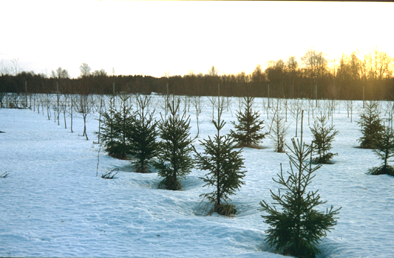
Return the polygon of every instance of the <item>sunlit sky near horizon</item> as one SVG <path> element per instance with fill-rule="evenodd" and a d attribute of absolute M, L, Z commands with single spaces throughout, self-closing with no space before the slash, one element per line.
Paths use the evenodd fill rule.
<path fill-rule="evenodd" d="M 264 68 L 269 60 L 287 59 L 292 54 L 299 60 L 310 47 L 327 54 L 329 60 L 339 60 L 342 53 L 349 54 L 358 49 L 361 53 L 371 51 L 376 47 L 394 57 L 393 19 L 394 7 L 393 3 L 355 2 L 193 2 L 186 1 L 176 2 L 95 1 L 64 1 L 60 0 L 38 1 L 0 0 L 0 23 L 1 29 L 0 52 L 0 70 L 12 66 L 11 60 L 17 60 L 20 70 L 48 74 L 59 67 L 67 69 L 71 77 L 79 77 L 79 67 L 84 61 L 94 70 L 104 69 L 110 75 L 113 67 L 116 75 L 142 74 L 159 77 L 168 72 L 172 75 L 185 75 L 191 70 L 195 73 L 206 73 L 212 65 L 218 68 L 219 74 L 226 73 L 252 72 L 258 63 Z"/>

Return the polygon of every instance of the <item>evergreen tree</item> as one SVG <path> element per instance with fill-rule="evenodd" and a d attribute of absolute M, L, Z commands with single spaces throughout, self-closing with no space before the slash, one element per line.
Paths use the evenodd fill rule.
<path fill-rule="evenodd" d="M 116 143 L 117 135 L 114 129 L 114 115 L 116 111 L 116 109 L 113 104 L 113 98 L 110 98 L 110 103 L 109 107 L 107 111 L 102 113 L 102 121 L 100 129 L 100 139 L 106 150 L 110 156 L 115 156 L 116 150 Z"/>
<path fill-rule="evenodd" d="M 237 143 L 237 147 L 257 147 L 260 140 L 264 139 L 267 133 L 260 133 L 263 128 L 264 120 L 259 120 L 260 115 L 258 111 L 253 111 L 252 108 L 254 97 L 244 97 L 243 106 L 244 104 L 244 112 L 237 111 L 237 115 L 238 124 L 232 122 L 236 130 L 237 131 L 230 130 L 231 135 Z"/>
<path fill-rule="evenodd" d="M 382 134 L 376 142 L 374 151 L 379 158 L 383 160 L 383 165 L 378 167 L 375 167 L 369 170 L 369 173 L 375 175 L 384 174 L 388 174 L 394 176 L 394 167 L 389 165 L 388 164 L 388 159 L 394 156 L 394 135 L 393 131 L 389 128 L 385 127 Z"/>
<path fill-rule="evenodd" d="M 154 157 L 155 157 L 157 153 L 158 143 L 156 142 L 156 138 L 158 134 L 157 129 L 157 121 L 155 121 L 153 117 L 154 111 L 149 113 L 147 110 L 149 106 L 151 97 L 146 96 L 142 97 L 137 95 L 137 110 L 134 114 L 134 123 L 131 130 L 129 135 L 130 143 L 130 154 L 136 159 L 132 162 L 137 172 L 145 173 L 149 172 L 149 164 Z"/>
<path fill-rule="evenodd" d="M 129 134 L 132 129 L 133 123 L 133 116 L 131 112 L 131 106 L 128 106 L 127 103 L 128 96 L 122 96 L 121 99 L 122 100 L 120 110 L 117 110 L 115 103 L 115 98 L 111 98 L 110 101 L 109 110 L 102 114 L 103 118 L 100 135 L 101 140 L 104 145 L 106 150 L 110 156 L 118 158 L 123 159 L 130 153 L 130 144 L 128 140 Z"/>
<path fill-rule="evenodd" d="M 223 215 L 235 214 L 236 210 L 233 205 L 229 203 L 229 196 L 235 194 L 235 191 L 239 189 L 244 182 L 242 180 L 245 175 L 245 171 L 240 171 L 244 163 L 241 154 L 242 149 L 236 150 L 235 151 L 234 140 L 230 135 L 221 135 L 220 132 L 226 123 L 220 119 L 223 111 L 223 105 L 219 100 L 217 111 L 218 113 L 217 120 L 212 120 L 217 132 L 213 138 L 209 137 L 199 142 L 204 146 L 204 152 L 201 154 L 196 152 L 197 157 L 196 158 L 198 168 L 209 171 L 205 176 L 201 178 L 205 183 L 205 186 L 214 186 L 214 192 L 199 195 L 208 199 L 214 206 L 213 211 Z"/>
<path fill-rule="evenodd" d="M 334 155 L 338 155 L 328 151 L 332 148 L 332 142 L 334 138 L 339 132 L 338 130 L 334 129 L 335 125 L 327 126 L 327 120 L 326 116 L 321 116 L 316 118 L 313 127 L 309 127 L 313 135 L 314 153 L 319 156 L 313 159 L 313 163 L 324 164 L 331 164 L 331 160 Z"/>
<path fill-rule="evenodd" d="M 190 154 L 193 150 L 192 145 L 193 140 L 190 137 L 190 117 L 184 119 L 178 114 L 180 102 L 179 99 L 176 103 L 173 101 L 168 106 L 170 114 L 164 121 L 163 117 L 159 126 L 159 133 L 162 140 L 159 144 L 158 161 L 154 163 L 155 166 L 158 170 L 158 175 L 164 177 L 159 186 L 161 188 L 165 188 L 171 190 L 181 190 L 181 184 L 180 179 L 183 178 L 190 173 L 193 166 L 193 159 Z"/>
<path fill-rule="evenodd" d="M 358 139 L 362 148 L 369 148 L 373 149 L 379 139 L 382 132 L 384 130 L 380 116 L 380 113 L 378 107 L 378 103 L 373 101 L 369 101 L 371 102 L 367 103 L 364 111 L 360 118 L 360 121 L 356 122 L 361 126 L 361 131 L 363 135 L 362 137 Z"/>
<path fill-rule="evenodd" d="M 126 158 L 126 155 L 130 154 L 130 134 L 133 130 L 134 122 L 134 117 L 131 110 L 132 106 L 128 102 L 130 96 L 126 95 L 119 95 L 121 102 L 120 110 L 114 114 L 115 127 L 118 132 L 119 130 L 119 142 L 118 146 L 119 150 L 119 154 L 121 155 L 121 158 Z"/>
<path fill-rule="evenodd" d="M 275 152 L 284 153 L 285 151 L 285 138 L 284 138 L 287 132 L 288 126 L 285 125 L 285 120 L 284 118 L 279 116 L 279 107 L 277 104 L 277 107 L 274 112 L 273 116 L 272 125 L 271 125 L 269 137 L 274 141 L 275 148 Z"/>
<path fill-rule="evenodd" d="M 291 255 L 299 257 L 315 257 L 319 252 L 317 246 L 323 236 L 326 236 L 326 231 L 330 231 L 336 224 L 336 220 L 335 216 L 339 213 L 339 209 L 334 210 L 332 206 L 325 213 L 314 209 L 317 206 L 327 202 L 321 200 L 317 190 L 307 192 L 307 186 L 311 184 L 312 180 L 315 176 L 313 173 L 322 166 L 320 164 L 312 168 L 312 147 L 302 142 L 302 132 L 301 135 L 301 141 L 292 139 L 293 148 L 289 148 L 292 154 L 288 154 L 290 163 L 291 172 L 288 172 L 289 177 L 285 178 L 282 168 L 277 180 L 273 180 L 282 186 L 276 195 L 272 190 L 271 195 L 276 204 L 282 207 L 279 211 L 275 206 L 271 206 L 263 200 L 259 204 L 263 207 L 259 209 L 268 215 L 262 215 L 264 221 L 271 226 L 267 231 L 268 235 L 266 239 L 267 243 L 278 251 Z M 310 163 L 306 163 L 309 155 Z M 285 193 L 280 192 L 285 189 Z"/>

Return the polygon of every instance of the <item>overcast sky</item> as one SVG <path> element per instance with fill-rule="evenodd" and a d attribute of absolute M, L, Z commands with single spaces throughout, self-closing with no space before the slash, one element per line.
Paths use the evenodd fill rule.
<path fill-rule="evenodd" d="M 342 53 L 348 54 L 358 49 L 362 52 L 372 50 L 376 47 L 394 57 L 393 17 L 394 3 L 320 2 L 146 2 L 122 1 L 61 1 L 57 0 L 37 1 L 0 0 L 0 69 L 12 66 L 11 60 L 17 60 L 21 70 L 50 74 L 51 70 L 61 67 L 68 70 L 72 77 L 79 77 L 79 66 L 85 61 L 94 70 L 104 69 L 109 75 L 114 67 L 115 74 L 141 74 L 161 77 L 168 71 L 171 75 L 183 75 L 192 70 L 196 73 L 207 73 L 208 69 L 213 65 L 219 69 L 219 73 L 238 73 L 242 71 L 250 74 L 259 63 L 264 68 L 269 60 L 287 59 L 292 54 L 299 60 L 310 47 L 327 53 L 329 59 L 339 59 Z"/>

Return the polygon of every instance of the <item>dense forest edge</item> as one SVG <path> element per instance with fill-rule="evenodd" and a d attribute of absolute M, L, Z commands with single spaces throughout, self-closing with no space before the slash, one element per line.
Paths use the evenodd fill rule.
<path fill-rule="evenodd" d="M 88 64 L 84 63 L 80 66 L 80 77 L 71 79 L 67 71 L 60 67 L 49 76 L 44 74 L 35 74 L 34 72 L 18 71 L 17 62 L 13 63 L 14 67 L 1 70 L 0 83 L 0 97 L 7 93 L 25 94 L 42 93 L 79 94 L 85 95 L 96 94 L 137 93 L 146 94 L 152 93 L 197 96 L 239 96 L 286 98 L 335 99 L 342 100 L 394 100 L 394 58 L 376 48 L 368 53 L 362 56 L 356 51 L 349 55 L 343 54 L 340 60 L 328 60 L 325 54 L 310 48 L 299 61 L 292 55 L 287 60 L 269 61 L 264 71 L 259 64 L 250 75 L 243 72 L 236 74 L 219 74 L 218 70 L 214 65 L 204 74 L 196 74 L 192 71 L 185 75 L 156 77 L 141 75 L 108 75 L 105 70 L 98 70 L 92 71 Z"/>

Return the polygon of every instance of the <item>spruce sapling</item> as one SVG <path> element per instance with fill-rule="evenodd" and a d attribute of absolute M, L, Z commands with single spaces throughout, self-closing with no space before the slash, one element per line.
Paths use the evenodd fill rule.
<path fill-rule="evenodd" d="M 285 119 L 279 115 L 280 111 L 279 107 L 279 103 L 278 101 L 276 107 L 274 110 L 272 122 L 270 129 L 270 132 L 269 137 L 274 141 L 275 151 L 275 152 L 284 153 L 285 151 L 285 136 L 289 127 L 285 125 Z"/>
<path fill-rule="evenodd" d="M 121 101 L 122 99 L 120 110 L 117 110 L 114 104 L 114 98 L 110 98 L 110 102 L 109 111 L 102 113 L 102 124 L 100 132 L 100 138 L 106 150 L 110 156 L 121 159 L 125 159 L 130 152 L 130 141 L 129 143 L 130 134 L 132 131 L 134 118 L 131 112 L 131 106 L 128 106 L 127 103 L 128 96 L 121 96 Z"/>
<path fill-rule="evenodd" d="M 134 117 L 132 113 L 132 105 L 127 103 L 130 96 L 126 95 L 119 95 L 121 102 L 120 110 L 114 114 L 115 127 L 119 133 L 119 154 L 123 157 L 121 158 L 126 158 L 126 155 L 130 154 L 130 134 L 132 133 L 134 125 Z"/>
<path fill-rule="evenodd" d="M 102 117 L 101 122 L 100 135 L 99 135 L 101 142 L 104 146 L 109 155 L 113 157 L 117 157 L 118 155 L 117 147 L 118 143 L 117 144 L 118 135 L 116 127 L 115 129 L 114 115 L 117 111 L 113 103 L 115 99 L 111 98 L 109 101 L 110 105 L 108 111 L 102 113 L 101 115 Z"/>
<path fill-rule="evenodd" d="M 236 210 L 233 205 L 229 203 L 229 196 L 234 195 L 244 182 L 242 180 L 245 175 L 245 171 L 241 171 L 244 164 L 243 159 L 241 156 L 242 148 L 236 151 L 234 144 L 235 140 L 229 135 L 221 135 L 221 131 L 226 123 L 221 118 L 223 110 L 222 99 L 217 106 L 217 120 L 212 121 L 217 131 L 216 135 L 213 138 L 209 137 L 199 142 L 204 146 L 204 152 L 201 154 L 196 151 L 196 156 L 197 168 L 209 171 L 205 176 L 201 178 L 205 183 L 204 187 L 207 186 L 213 186 L 214 188 L 213 192 L 200 195 L 214 204 L 213 211 L 223 215 L 235 214 Z"/>
<path fill-rule="evenodd" d="M 270 189 L 272 198 L 277 206 L 281 206 L 281 210 L 277 210 L 276 206 L 271 206 L 264 200 L 260 202 L 261 207 L 260 210 L 266 213 L 266 215 L 262 215 L 263 221 L 271 226 L 266 232 L 267 234 L 266 240 L 268 244 L 284 254 L 300 257 L 315 257 L 319 252 L 317 246 L 321 238 L 326 236 L 326 231 L 330 231 L 336 224 L 337 218 L 335 217 L 339 212 L 340 208 L 334 210 L 332 206 L 324 212 L 313 209 L 317 206 L 327 202 L 321 201 L 318 191 L 307 191 L 307 187 L 311 184 L 313 178 L 315 177 L 314 172 L 322 166 L 320 164 L 312 168 L 312 146 L 304 143 L 302 137 L 302 128 L 301 131 L 301 140 L 292 138 L 292 148 L 288 147 L 291 153 L 288 154 L 291 172 L 288 172 L 288 178 L 285 178 L 281 163 L 281 171 L 278 175 L 278 179 L 272 179 L 282 187 L 278 189 L 277 195 Z M 307 164 L 308 158 L 310 162 Z M 280 191 L 284 189 L 284 193 Z"/>
<path fill-rule="evenodd" d="M 388 164 L 388 159 L 394 156 L 394 134 L 392 130 L 388 127 L 385 127 L 382 134 L 381 135 L 376 142 L 374 147 L 375 147 L 374 151 L 377 156 L 381 159 L 383 160 L 383 165 L 378 167 L 373 167 L 373 168 L 369 170 L 369 173 L 373 175 L 386 174 L 393 176 L 394 176 L 394 167 L 389 165 Z"/>
<path fill-rule="evenodd" d="M 129 136 L 130 142 L 130 153 L 136 159 L 132 162 L 137 172 L 145 173 L 149 172 L 149 164 L 154 157 L 155 157 L 157 153 L 158 143 L 156 142 L 156 138 L 158 134 L 157 129 L 157 121 L 153 119 L 154 109 L 150 114 L 147 110 L 149 106 L 151 98 L 146 96 L 142 97 L 137 95 L 137 110 L 134 114 L 134 123 L 131 131 Z"/>
<path fill-rule="evenodd" d="M 310 127 L 313 137 L 313 152 L 319 156 L 315 158 L 314 157 L 313 162 L 319 164 L 332 164 L 331 160 L 333 156 L 338 155 L 328 151 L 332 148 L 332 142 L 334 138 L 339 132 L 338 130 L 334 129 L 335 125 L 327 126 L 327 117 L 323 115 L 319 116 L 321 117 L 316 117 L 313 127 Z"/>
<path fill-rule="evenodd" d="M 178 114 L 180 103 L 179 98 L 176 104 L 173 100 L 168 106 L 170 115 L 166 119 L 162 119 L 158 126 L 159 128 L 159 134 L 162 140 L 159 144 L 158 159 L 153 165 L 158 169 L 158 175 L 165 178 L 160 183 L 159 188 L 163 188 L 171 190 L 178 190 L 182 189 L 180 180 L 190 173 L 193 166 L 193 158 L 190 156 L 193 149 L 191 145 L 193 141 L 190 137 L 190 117 L 184 119 Z"/>
<path fill-rule="evenodd" d="M 363 136 L 358 139 L 361 148 L 366 148 L 373 149 L 379 139 L 381 134 L 384 129 L 380 116 L 380 112 L 378 108 L 378 102 L 371 101 L 366 104 L 364 112 L 361 114 L 360 119 L 357 123 L 361 126 L 361 131 Z"/>
<path fill-rule="evenodd" d="M 231 123 L 234 125 L 236 131 L 230 130 L 231 136 L 235 139 L 237 143 L 237 147 L 249 147 L 254 148 L 258 147 L 259 141 L 265 138 L 268 133 L 262 133 L 261 131 L 264 127 L 264 120 L 259 119 L 260 115 L 258 111 L 253 111 L 252 107 L 254 98 L 252 97 L 244 97 L 243 101 L 244 111 L 237 111 L 237 115 L 238 124 L 232 121 Z"/>

